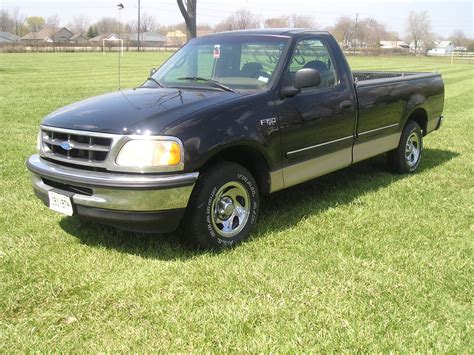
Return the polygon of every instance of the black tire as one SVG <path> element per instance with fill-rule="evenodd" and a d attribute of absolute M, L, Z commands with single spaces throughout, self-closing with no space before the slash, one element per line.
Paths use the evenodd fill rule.
<path fill-rule="evenodd" d="M 421 161 L 423 149 L 423 135 L 420 126 L 415 121 L 409 121 L 404 128 L 400 140 L 399 146 L 394 150 L 388 153 L 388 162 L 391 169 L 398 174 L 406 174 L 415 172 L 418 168 Z"/>
<path fill-rule="evenodd" d="M 259 208 L 259 191 L 254 178 L 247 169 L 238 164 L 230 162 L 221 162 L 210 166 L 201 173 L 191 196 L 182 224 L 182 228 L 185 238 L 193 243 L 197 243 L 199 247 L 207 249 L 221 249 L 231 247 L 238 244 L 247 239 L 257 220 Z"/>

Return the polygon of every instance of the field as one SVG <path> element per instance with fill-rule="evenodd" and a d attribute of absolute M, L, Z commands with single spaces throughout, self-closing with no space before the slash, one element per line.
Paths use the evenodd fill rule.
<path fill-rule="evenodd" d="M 437 69 L 443 74 L 446 86 L 445 124 L 441 130 L 426 137 L 422 169 L 413 176 L 396 176 L 386 170 L 384 157 L 378 157 L 333 174 L 270 196 L 263 201 L 260 220 L 251 240 L 234 249 L 219 253 L 202 252 L 187 247 L 174 235 L 132 234 L 62 216 L 49 211 L 32 193 L 24 161 L 34 151 L 38 126 L 43 116 L 59 107 L 86 97 L 118 89 L 117 54 L 0 54 L 0 115 L 3 128 L 0 161 L 0 353 L 61 351 L 66 352 L 164 351 L 269 352 L 332 351 L 469 352 L 474 349 L 473 315 L 474 157 L 474 64 L 457 63 L 451 66 L 448 59 L 363 57 L 349 57 L 352 68 L 359 69 L 433 71 Z M 126 53 L 122 60 L 122 87 L 131 87 L 143 81 L 151 68 L 159 65 L 169 54 L 163 53 Z"/>

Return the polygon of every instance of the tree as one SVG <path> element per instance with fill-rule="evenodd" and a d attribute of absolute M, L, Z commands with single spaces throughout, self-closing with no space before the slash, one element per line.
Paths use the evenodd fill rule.
<path fill-rule="evenodd" d="M 81 34 L 85 33 L 88 29 L 89 22 L 88 18 L 84 15 L 80 15 L 78 16 L 74 16 L 73 19 L 67 26 L 72 32 L 77 34 Z"/>
<path fill-rule="evenodd" d="M 466 47 L 469 45 L 470 41 L 467 37 L 462 30 L 455 30 L 451 36 L 450 35 L 449 39 L 453 44 L 455 46 L 459 46 Z"/>
<path fill-rule="evenodd" d="M 197 0 L 185 0 L 186 6 L 183 2 L 183 0 L 176 0 L 181 13 L 185 21 L 186 27 L 186 32 L 188 41 L 193 38 L 197 36 L 196 13 Z"/>
<path fill-rule="evenodd" d="M 387 32 L 384 24 L 379 23 L 379 22 L 372 18 L 368 18 L 359 22 L 358 27 L 357 35 L 357 39 L 360 43 L 364 42 L 367 46 L 372 48 L 380 46 L 380 41 L 387 38 Z"/>
<path fill-rule="evenodd" d="M 13 30 L 14 26 L 14 21 L 12 17 L 10 16 L 9 12 L 5 10 L 1 10 L 0 13 L 0 31 L 9 32 Z"/>
<path fill-rule="evenodd" d="M 298 28 L 317 28 L 317 24 L 312 16 L 294 14 L 294 13 L 289 16 L 289 26 L 287 27 Z"/>
<path fill-rule="evenodd" d="M 24 23 L 25 23 L 25 17 L 21 12 L 19 8 L 15 8 L 13 12 L 14 29 L 14 33 L 19 36 L 23 36 L 26 32 L 27 28 L 26 30 Z"/>
<path fill-rule="evenodd" d="M 140 32 L 142 33 L 146 32 L 155 31 L 160 27 L 157 22 L 155 17 L 149 14 L 146 13 L 141 15 L 140 26 Z M 134 33 L 138 33 L 138 22 L 135 20 L 131 20 L 133 21 L 128 22 L 126 26 L 127 31 Z"/>
<path fill-rule="evenodd" d="M 249 29 L 254 28 L 258 28 L 260 25 L 260 16 L 254 14 L 248 10 L 242 9 L 235 12 L 215 26 L 216 31 L 228 31 Z"/>
<path fill-rule="evenodd" d="M 350 46 L 353 41 L 355 33 L 355 21 L 348 17 L 340 17 L 336 22 L 336 24 L 329 30 L 334 36 L 337 40 L 339 42 L 346 46 Z"/>
<path fill-rule="evenodd" d="M 95 37 L 99 35 L 98 30 L 96 26 L 92 25 L 91 27 L 90 25 L 87 31 L 87 36 L 89 39 Z"/>
<path fill-rule="evenodd" d="M 295 14 L 292 14 L 288 16 L 283 16 L 272 18 L 265 20 L 264 27 L 269 28 L 316 28 L 317 24 L 311 16 Z"/>
<path fill-rule="evenodd" d="M 103 17 L 102 19 L 95 23 L 95 27 L 98 31 L 99 34 L 103 34 L 107 33 L 109 34 L 114 33 L 118 33 L 119 31 L 119 22 L 115 18 L 109 17 Z"/>
<path fill-rule="evenodd" d="M 279 17 L 269 18 L 265 20 L 264 25 L 265 28 L 286 28 L 290 27 L 290 20 L 289 16 L 281 16 Z"/>
<path fill-rule="evenodd" d="M 431 33 L 431 25 L 427 11 L 417 12 L 411 11 L 407 20 L 406 31 L 408 35 L 408 40 L 413 43 L 414 47 L 415 55 L 421 47 L 427 48 L 430 44 L 432 38 Z"/>
<path fill-rule="evenodd" d="M 25 19 L 28 26 L 29 31 L 33 33 L 33 38 L 35 38 L 35 34 L 41 30 L 45 24 L 45 21 L 43 17 L 37 16 L 31 16 Z"/>

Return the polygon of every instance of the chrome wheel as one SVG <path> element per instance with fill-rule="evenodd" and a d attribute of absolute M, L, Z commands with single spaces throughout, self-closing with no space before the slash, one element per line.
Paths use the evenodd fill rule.
<path fill-rule="evenodd" d="M 405 152 L 405 156 L 407 163 L 409 167 L 412 167 L 416 165 L 419 159 L 421 150 L 420 142 L 420 138 L 418 134 L 416 132 L 412 132 L 408 138 L 406 144 Z"/>
<path fill-rule="evenodd" d="M 233 181 L 222 186 L 217 192 L 212 202 L 211 209 L 211 221 L 214 228 L 219 235 L 226 238 L 232 237 L 238 234 L 245 226 L 248 220 L 250 212 L 250 196 L 245 187 L 241 182 Z"/>

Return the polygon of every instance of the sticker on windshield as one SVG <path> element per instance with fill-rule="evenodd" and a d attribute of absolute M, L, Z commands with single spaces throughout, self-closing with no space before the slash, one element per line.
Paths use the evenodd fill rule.
<path fill-rule="evenodd" d="M 213 55 L 214 59 L 219 59 L 220 57 L 220 45 L 215 45 L 214 48 Z"/>
<path fill-rule="evenodd" d="M 258 80 L 266 83 L 268 82 L 269 78 L 263 76 L 259 76 L 258 79 Z"/>

